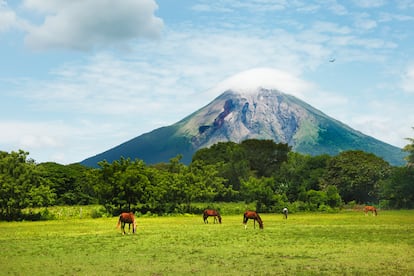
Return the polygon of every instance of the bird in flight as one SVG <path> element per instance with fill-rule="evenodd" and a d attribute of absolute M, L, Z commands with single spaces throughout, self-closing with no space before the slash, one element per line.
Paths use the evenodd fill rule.
<path fill-rule="evenodd" d="M 330 60 L 329 58 L 329 62 L 335 62 L 335 58 L 331 58 Z"/>

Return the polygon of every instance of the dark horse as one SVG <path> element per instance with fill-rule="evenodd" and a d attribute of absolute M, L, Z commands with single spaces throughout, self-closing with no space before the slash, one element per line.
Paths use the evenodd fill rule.
<path fill-rule="evenodd" d="M 218 221 L 221 225 L 222 219 L 220 214 L 217 210 L 211 209 L 205 209 L 203 212 L 203 217 L 204 223 L 208 223 L 208 218 L 209 216 L 213 216 L 214 218 L 214 222 L 215 224 L 218 219 Z"/>
<path fill-rule="evenodd" d="M 121 213 L 121 216 L 120 214 L 119 219 L 117 224 L 117 228 L 119 228 L 121 224 L 122 232 L 124 235 L 125 233 L 125 224 L 128 224 L 129 226 L 129 231 L 130 233 L 131 223 L 133 228 L 133 233 L 135 233 L 137 225 L 136 222 L 135 218 L 133 213 L 129 212 L 131 213 Z"/>
<path fill-rule="evenodd" d="M 372 212 L 372 216 L 373 215 L 377 216 L 377 209 L 373 206 L 365 206 L 364 209 L 365 215 L 368 215 L 368 212 Z"/>
<path fill-rule="evenodd" d="M 258 222 L 260 230 L 261 229 L 263 229 L 263 222 L 261 218 L 257 212 L 253 211 L 247 211 L 244 213 L 243 222 L 244 226 L 245 224 L 245 229 L 247 229 L 247 223 L 248 219 L 253 219 L 254 221 L 254 229 L 255 227 L 256 220 Z"/>

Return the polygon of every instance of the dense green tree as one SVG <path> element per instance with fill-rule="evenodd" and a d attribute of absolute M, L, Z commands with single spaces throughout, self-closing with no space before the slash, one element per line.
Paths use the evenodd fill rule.
<path fill-rule="evenodd" d="M 217 166 L 213 164 L 206 164 L 202 161 L 198 160 L 194 160 L 189 166 L 186 166 L 180 162 L 181 156 L 176 157 L 171 159 L 169 164 L 165 166 L 167 174 L 161 180 L 166 190 L 165 196 L 166 202 L 170 203 L 169 209 L 172 207 L 177 208 L 181 203 L 185 203 L 186 207 L 186 211 L 191 211 L 191 203 L 195 201 L 211 201 L 219 194 L 226 194 L 226 188 L 224 185 L 224 178 L 219 176 L 218 173 Z M 152 186 L 159 186 L 159 183 L 153 183 Z"/>
<path fill-rule="evenodd" d="M 266 140 L 250 139 L 242 142 L 241 147 L 246 151 L 246 157 L 249 162 L 250 170 L 254 171 L 258 177 L 269 177 L 273 175 L 279 168 L 283 162 L 287 161 L 287 156 L 291 149 L 288 145 L 289 144 L 281 143 L 276 144 L 273 140 Z"/>
<path fill-rule="evenodd" d="M 240 145 L 233 142 L 221 142 L 214 145 L 209 148 L 202 149 L 196 152 L 193 158 L 193 162 L 199 160 L 203 161 L 206 164 L 215 164 L 219 171 L 219 175 L 227 180 L 225 184 L 230 192 L 220 198 L 222 200 L 237 200 L 243 198 L 238 192 L 241 188 L 241 182 L 248 180 L 251 175 L 256 175 L 256 177 L 270 177 L 277 171 L 283 162 L 287 160 L 287 155 L 291 148 L 287 144 L 281 143 L 277 144 L 271 140 L 265 140 L 251 139 L 243 141 Z"/>
<path fill-rule="evenodd" d="M 331 208 L 340 207 L 342 204 L 342 200 L 339 194 L 337 187 L 332 185 L 329 185 L 325 187 L 324 190 L 326 193 L 327 198 L 326 202 Z"/>
<path fill-rule="evenodd" d="M 326 192 L 322 191 L 317 191 L 312 189 L 308 191 L 307 191 L 306 195 L 307 199 L 306 201 L 309 205 L 309 210 L 314 211 L 318 210 L 321 205 L 325 205 L 326 204 L 328 199 L 327 196 Z"/>
<path fill-rule="evenodd" d="M 390 177 L 381 183 L 380 193 L 381 195 L 381 199 L 385 200 L 389 203 L 387 207 L 396 208 L 414 208 L 414 169 L 411 165 L 410 167 L 393 167 Z"/>
<path fill-rule="evenodd" d="M 334 157 L 330 161 L 328 165 L 328 170 L 323 183 L 336 186 L 342 199 L 346 202 L 352 201 L 354 200 L 359 203 L 377 202 L 379 198 L 379 183 L 389 176 L 391 167 L 387 162 L 373 154 L 357 150 L 353 150 L 351 151 L 345 151 Z"/>
<path fill-rule="evenodd" d="M 48 185 L 49 184 L 46 180 L 42 178 L 37 170 L 35 161 L 26 159 L 29 153 L 21 150 L 14 152 L 9 153 L 5 152 L 0 152 L 0 216 L 7 219 L 15 219 L 19 218 L 22 209 L 27 207 L 48 206 L 54 203 L 55 195 Z"/>
<path fill-rule="evenodd" d="M 283 187 L 286 194 L 288 198 L 291 202 L 298 200 L 298 195 L 302 188 L 304 174 L 303 173 L 305 165 L 307 161 L 306 160 L 310 157 L 294 152 L 290 152 L 288 155 L 288 160 L 282 164 L 278 172 L 275 174 L 276 182 L 280 183 L 280 186 Z"/>
<path fill-rule="evenodd" d="M 206 148 L 199 149 L 193 156 L 192 161 L 201 160 L 206 164 L 215 164 L 221 162 L 228 163 L 234 161 L 233 152 L 240 148 L 240 145 L 234 142 L 218 142 L 210 147 Z"/>
<path fill-rule="evenodd" d="M 200 161 L 190 163 L 188 174 L 190 177 L 195 179 L 193 183 L 197 192 L 194 193 L 199 195 L 194 197 L 195 200 L 205 201 L 209 202 L 214 200 L 218 195 L 225 194 L 229 192 L 227 187 L 225 187 L 225 180 L 223 177 L 219 176 L 217 168 L 215 165 L 207 165 Z"/>
<path fill-rule="evenodd" d="M 169 213 L 176 212 L 176 209 L 180 202 L 181 201 L 177 198 L 178 190 L 172 177 L 171 178 L 172 174 L 167 171 L 165 166 L 152 166 L 147 169 L 146 174 L 150 183 L 144 190 L 144 195 L 142 201 L 141 211 L 145 213 L 147 211 L 155 212 L 160 214 L 165 213 Z"/>
<path fill-rule="evenodd" d="M 274 196 L 275 194 L 273 190 L 273 185 L 274 181 L 273 178 L 268 178 L 264 177 L 260 178 L 253 177 L 249 177 L 248 181 L 242 181 L 241 193 L 244 199 L 247 203 L 256 201 L 256 209 L 260 212 L 267 211 L 271 208 L 274 203 Z"/>
<path fill-rule="evenodd" d="M 240 190 L 242 180 L 247 180 L 250 174 L 249 162 L 247 161 L 245 150 L 240 145 L 233 142 L 220 142 L 208 148 L 201 149 L 195 153 L 192 162 L 201 161 L 207 165 L 215 165 L 218 171 L 218 176 L 219 176 L 227 180 L 224 184 L 226 189 L 225 192 L 217 195 L 216 199 L 225 201 L 240 200 L 239 190 Z"/>
<path fill-rule="evenodd" d="M 283 163 L 278 171 L 275 175 L 275 180 L 285 192 L 290 202 L 293 202 L 300 199 L 300 195 L 304 196 L 307 191 L 312 189 L 315 190 L 322 190 L 324 185 L 323 180 L 327 170 L 327 165 L 331 157 L 327 155 L 314 156 L 306 155 L 294 152 L 289 152 L 287 161 Z"/>
<path fill-rule="evenodd" d="M 288 205 L 288 199 L 283 191 L 278 190 L 278 186 L 273 177 L 264 177 L 258 178 L 251 176 L 248 180 L 242 181 L 241 194 L 244 200 L 248 203 L 252 202 L 256 202 L 256 210 L 262 212 L 279 212 Z"/>
<path fill-rule="evenodd" d="M 60 205 L 74 205 L 79 204 L 84 205 L 94 203 L 96 203 L 95 196 L 93 189 L 90 185 L 90 183 L 87 178 L 87 172 L 89 169 L 79 164 L 64 165 L 52 162 L 45 162 L 37 165 L 40 175 L 44 178 L 48 180 L 50 188 L 56 193 L 57 198 L 55 204 Z"/>
<path fill-rule="evenodd" d="M 135 203 L 136 199 L 135 195 L 131 195 L 129 191 L 136 189 L 134 186 L 137 179 L 131 176 L 131 172 L 126 170 L 134 163 L 129 159 L 122 158 L 115 161 L 111 164 L 106 161 L 99 162 L 100 170 L 95 171 L 98 175 L 98 182 L 95 188 L 99 198 L 100 203 L 104 205 L 109 212 L 130 211 L 131 209 L 131 204 Z M 144 167 L 139 164 L 136 167 Z M 140 163 L 141 161 L 137 160 L 136 162 Z"/>
<path fill-rule="evenodd" d="M 135 205 L 135 204 L 144 202 L 149 199 L 145 197 L 145 191 L 150 184 L 150 182 L 147 176 L 146 167 L 142 160 L 135 160 L 134 162 L 128 163 L 128 166 L 123 170 L 117 171 L 114 176 L 116 180 L 117 188 L 118 186 L 117 193 L 118 191 L 117 198 L 118 202 L 116 203 L 120 206 L 127 206 L 126 211 L 131 211 L 131 205 Z"/>

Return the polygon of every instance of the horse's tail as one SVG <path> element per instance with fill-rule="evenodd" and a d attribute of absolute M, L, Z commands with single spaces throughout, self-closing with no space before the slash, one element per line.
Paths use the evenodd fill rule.
<path fill-rule="evenodd" d="M 134 218 L 133 223 L 133 233 L 136 233 L 137 226 L 137 222 Z"/>
<path fill-rule="evenodd" d="M 119 228 L 120 228 L 121 221 L 121 217 L 122 217 L 120 214 L 118 222 L 116 227 Z"/>
<path fill-rule="evenodd" d="M 207 222 L 208 215 L 206 210 L 204 210 L 203 213 L 203 219 L 204 223 L 208 223 L 208 220 Z"/>
<path fill-rule="evenodd" d="M 246 213 L 244 213 L 243 218 L 243 224 L 246 224 L 248 219 Z"/>

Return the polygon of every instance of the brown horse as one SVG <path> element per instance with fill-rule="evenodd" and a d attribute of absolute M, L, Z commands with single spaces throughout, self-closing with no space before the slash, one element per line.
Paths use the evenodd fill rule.
<path fill-rule="evenodd" d="M 374 215 L 377 216 L 377 211 L 376 207 L 372 206 L 365 206 L 364 209 L 365 214 L 367 217 L 368 213 L 368 212 L 372 212 L 373 217 Z"/>
<path fill-rule="evenodd" d="M 260 230 L 261 229 L 263 229 L 263 222 L 261 218 L 257 212 L 255 211 L 247 211 L 244 213 L 243 220 L 243 224 L 245 225 L 245 229 L 247 229 L 247 223 L 248 219 L 253 219 L 254 221 L 254 229 L 255 227 L 256 220 L 258 222 Z"/>
<path fill-rule="evenodd" d="M 209 216 L 213 216 L 214 218 L 214 222 L 215 224 L 217 220 L 220 224 L 222 223 L 222 219 L 220 214 L 217 210 L 211 209 L 205 209 L 203 212 L 203 217 L 204 223 L 208 223 L 208 218 Z"/>
<path fill-rule="evenodd" d="M 136 231 L 136 228 L 137 226 L 135 218 L 133 213 L 132 212 L 128 213 L 121 213 L 121 216 L 120 214 L 119 219 L 117 224 L 117 228 L 119 228 L 121 224 L 122 232 L 125 236 L 125 224 L 128 224 L 129 226 L 129 233 L 130 231 L 131 225 L 132 223 L 133 233 L 137 232 Z"/>

